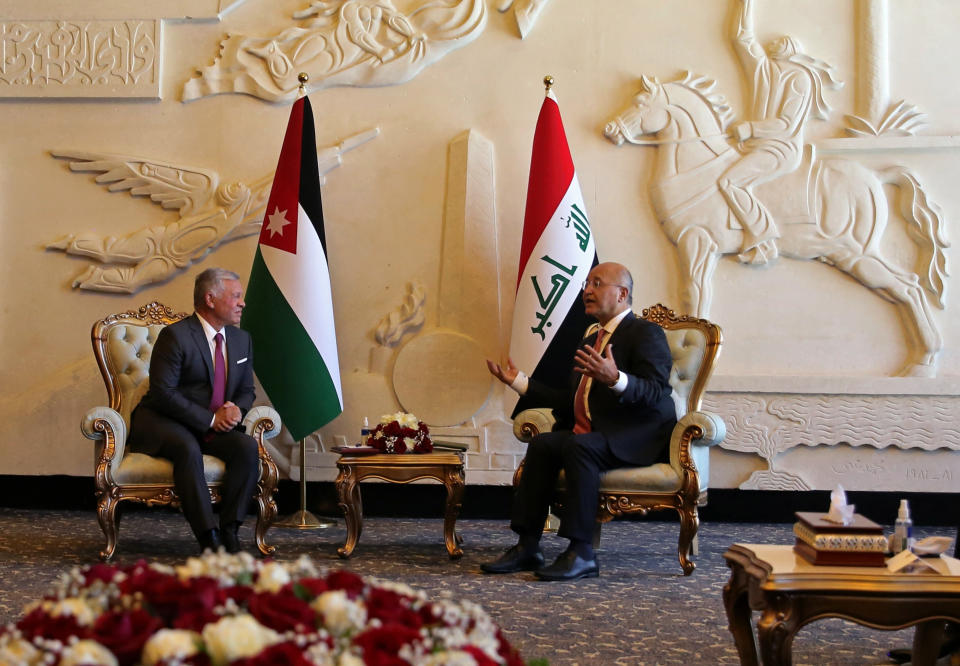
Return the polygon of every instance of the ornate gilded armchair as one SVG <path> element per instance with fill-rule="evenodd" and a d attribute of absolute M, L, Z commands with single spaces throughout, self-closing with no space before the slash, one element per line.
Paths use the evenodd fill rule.
<path fill-rule="evenodd" d="M 654 510 L 671 509 L 678 511 L 680 519 L 678 556 L 685 575 L 691 574 L 696 567 L 689 557 L 693 548 L 699 524 L 698 507 L 706 504 L 709 481 L 709 447 L 722 441 L 726 433 L 725 424 L 718 415 L 700 411 L 702 396 L 723 342 L 720 328 L 707 320 L 677 315 L 660 303 L 642 311 L 641 317 L 664 327 L 673 358 L 670 382 L 674 392 L 678 421 L 671 438 L 668 463 L 659 463 L 646 467 L 633 467 L 610 470 L 601 475 L 600 504 L 597 519 L 597 541 L 601 524 L 621 515 L 637 513 L 644 515 Z M 554 419 L 550 409 L 527 409 L 514 418 L 514 432 L 519 440 L 528 441 L 538 434 L 552 429 Z M 514 476 L 514 485 L 519 481 L 523 466 L 522 461 Z M 561 474 L 560 489 L 565 481 Z"/>
<path fill-rule="evenodd" d="M 151 505 L 178 505 L 173 483 L 173 467 L 170 461 L 140 453 L 129 452 L 125 448 L 132 410 L 147 390 L 150 355 L 161 327 L 187 317 L 186 313 L 174 313 L 167 307 L 154 301 L 137 310 L 111 315 L 93 324 L 91 337 L 94 351 L 107 391 L 109 406 L 94 407 L 82 418 L 81 429 L 86 437 L 95 441 L 95 480 L 99 523 L 106 539 L 105 549 L 100 552 L 101 560 L 108 561 L 113 557 L 117 542 L 118 524 L 117 507 L 121 502 L 130 501 Z M 260 460 L 260 473 L 255 496 L 258 506 L 255 536 L 257 547 L 265 555 L 273 553 L 276 547 L 266 544 L 265 536 L 278 510 L 273 496 L 278 480 L 278 469 L 262 442 L 279 434 L 281 422 L 275 409 L 265 406 L 257 406 L 248 411 L 243 422 L 246 432 L 257 440 Z M 219 458 L 204 455 L 205 475 L 212 499 L 218 502 L 224 466 Z"/>

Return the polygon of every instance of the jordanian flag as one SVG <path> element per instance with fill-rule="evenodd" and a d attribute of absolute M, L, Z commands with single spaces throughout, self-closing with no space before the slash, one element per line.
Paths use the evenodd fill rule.
<path fill-rule="evenodd" d="M 574 354 L 592 320 L 586 316 L 581 298 L 581 285 L 597 260 L 594 239 L 566 138 L 556 98 L 548 90 L 538 118 L 533 145 L 509 355 L 517 367 L 531 373 L 531 377 L 555 386 L 565 385 L 568 381 Z M 513 413 L 534 406 L 521 397 Z"/>
<path fill-rule="evenodd" d="M 342 394 L 322 209 L 313 115 L 309 100 L 303 96 L 293 105 L 263 223 L 247 289 L 241 326 L 252 335 L 254 350 L 254 369 L 270 400 L 294 439 L 302 439 L 339 415 L 343 408 Z"/>

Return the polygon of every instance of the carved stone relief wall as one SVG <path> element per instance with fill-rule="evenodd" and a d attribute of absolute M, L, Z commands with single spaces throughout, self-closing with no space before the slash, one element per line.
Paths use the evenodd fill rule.
<path fill-rule="evenodd" d="M 47 244 L 46 248 L 93 259 L 103 265 L 92 264 L 71 283 L 74 288 L 117 293 L 135 293 L 144 286 L 165 280 L 203 258 L 221 243 L 259 233 L 273 177 L 271 173 L 248 183 L 241 181 L 221 184 L 218 171 L 129 156 L 76 151 L 52 150 L 52 156 L 71 160 L 70 171 L 99 173 L 95 180 L 111 192 L 126 191 L 135 196 L 147 196 L 165 209 L 177 211 L 178 220 L 161 225 L 153 224 L 119 237 L 86 232 L 71 233 Z M 334 145 L 318 149 L 318 162 L 321 178 L 340 165 L 344 154 L 377 136 L 380 129 L 374 128 L 353 135 Z"/>
<path fill-rule="evenodd" d="M 332 86 L 379 86 L 403 83 L 450 52 L 474 40 L 486 26 L 486 6 L 484 0 L 458 0 L 448 3 L 426 3 L 406 14 L 395 9 L 389 0 L 314 0 L 309 6 L 293 14 L 293 18 L 302 23 L 270 37 L 230 35 L 221 43 L 217 59 L 184 85 L 182 99 L 186 101 L 221 93 L 243 93 L 271 101 L 292 100 L 297 94 L 299 72 L 306 72 L 310 77 L 307 89 L 311 92 Z"/>
<path fill-rule="evenodd" d="M 362 420 L 403 408 L 427 417 L 437 438 L 466 443 L 469 483 L 507 484 L 525 447 L 513 438 L 508 418 L 513 395 L 487 376 L 482 359 L 502 357 L 508 344 L 532 138 L 544 74 L 552 73 L 601 260 L 623 261 L 634 273 L 636 308 L 660 302 L 716 320 L 726 337 L 707 406 L 728 418 L 728 439 L 711 464 L 719 487 L 862 488 L 942 490 L 955 480 L 956 435 L 948 424 L 960 374 L 960 316 L 949 280 L 960 204 L 960 90 L 949 78 L 960 51 L 948 28 L 960 23 L 960 5 L 952 1 L 710 0 L 555 2 L 544 0 L 168 0 L 164 2 L 7 0 L 0 26 L 0 125 L 5 129 L 0 178 L 0 369 L 0 400 L 12 408 L 0 430 L 5 474 L 90 474 L 90 450 L 76 431 L 76 416 L 104 398 L 88 344 L 91 321 L 156 299 L 189 310 L 191 282 L 200 269 L 219 264 L 246 276 L 299 70 L 309 72 L 324 178 L 323 199 L 346 412 L 307 440 L 309 479 L 332 479 L 336 472 L 330 445 L 356 441 Z M 772 70 L 762 63 L 781 65 L 801 82 L 780 97 L 753 82 Z M 768 106 L 797 110 L 788 134 L 772 136 Z M 291 441 L 280 441 L 275 452 L 286 474 L 299 475 Z M 756 167 L 774 145 L 790 158 Z M 612 120 L 608 135 L 639 144 L 617 149 L 600 132 Z"/>
<path fill-rule="evenodd" d="M 960 405 L 960 397 L 953 395 L 822 394 L 715 391 L 705 396 L 705 408 L 724 415 L 728 434 L 721 446 L 727 450 L 752 454 L 762 459 L 767 468 L 752 473 L 739 487 L 744 489 L 777 490 L 831 489 L 838 483 L 851 490 L 872 490 L 890 485 L 908 491 L 952 492 L 956 490 L 955 479 L 960 477 L 960 462 L 955 454 L 937 456 L 938 465 L 924 464 L 922 451 L 947 454 L 960 450 L 960 430 L 953 417 Z M 821 457 L 822 447 L 831 447 L 829 465 Z M 920 468 L 937 468 L 940 472 L 919 472 Z M 887 453 L 866 452 L 868 448 Z"/>

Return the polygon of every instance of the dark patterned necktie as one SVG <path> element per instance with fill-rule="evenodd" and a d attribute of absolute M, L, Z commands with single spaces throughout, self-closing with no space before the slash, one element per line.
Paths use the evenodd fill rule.
<path fill-rule="evenodd" d="M 209 407 L 211 411 L 215 412 L 225 403 L 226 374 L 225 362 L 223 352 L 223 334 L 217 333 L 214 338 L 215 342 L 214 359 L 214 374 L 212 395 Z"/>
<path fill-rule="evenodd" d="M 573 431 L 576 434 L 591 432 L 591 422 L 588 416 L 587 403 L 587 397 L 589 390 L 590 378 L 582 374 L 575 396 L 574 412 L 575 420 Z M 606 331 L 601 327 L 597 332 L 597 337 L 592 348 L 599 353 L 601 352 Z"/>

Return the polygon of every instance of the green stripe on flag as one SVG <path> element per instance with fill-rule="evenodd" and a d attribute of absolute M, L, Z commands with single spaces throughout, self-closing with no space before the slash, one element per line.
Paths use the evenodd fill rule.
<path fill-rule="evenodd" d="M 241 325 L 252 336 L 254 351 L 254 369 L 267 395 L 293 437 L 299 440 L 314 432 L 340 414 L 342 409 L 335 385 L 324 360 L 269 272 L 258 247 L 253 263 Z"/>

